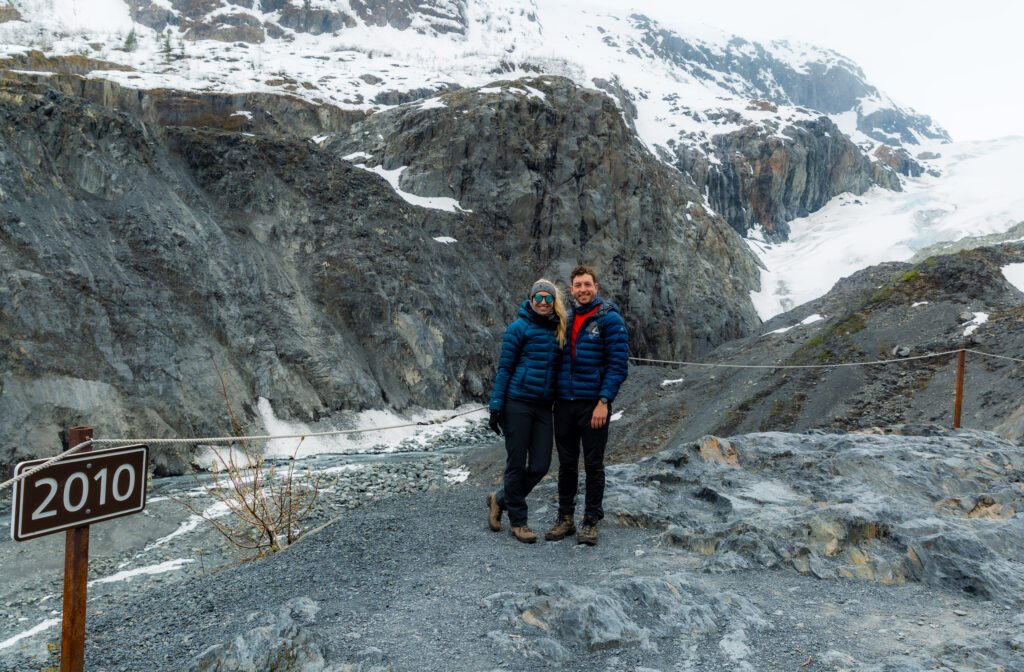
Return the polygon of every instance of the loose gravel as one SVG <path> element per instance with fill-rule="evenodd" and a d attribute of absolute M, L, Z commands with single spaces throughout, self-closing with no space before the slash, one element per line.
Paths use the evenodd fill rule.
<path fill-rule="evenodd" d="M 238 563 L 238 556 L 206 527 L 175 535 L 188 520 L 166 493 L 182 493 L 189 481 L 163 479 L 154 489 L 148 515 L 131 517 L 139 528 L 120 540 L 115 522 L 97 527 L 95 575 L 108 577 L 127 561 L 131 568 L 180 559 L 194 560 L 175 571 L 90 587 L 87 669 L 102 672 L 214 669 L 271 669 L 265 664 L 242 660 L 282 637 L 299 647 L 274 654 L 306 672 L 421 672 L 555 669 L 618 672 L 822 670 L 975 670 L 1024 648 L 1024 618 L 1003 607 L 961 593 L 912 584 L 890 586 L 851 580 L 821 580 L 789 570 L 701 571 L 702 557 L 663 541 L 663 530 L 603 523 L 597 547 L 576 546 L 573 539 L 524 545 L 504 531 L 493 534 L 485 524 L 485 497 L 500 472 L 500 443 L 489 441 L 458 452 L 454 441 L 439 451 L 333 462 L 319 457 L 323 493 L 308 535 L 286 550 L 258 561 Z M 60 555 L 39 545 L 0 543 L 0 554 L 9 586 L 3 590 L 0 642 L 54 615 L 59 606 L 59 568 L 40 580 L 40 564 L 57 563 Z M 0 670 L 40 670 L 56 664 L 57 629 L 52 628 L 0 650 Z M 530 497 L 531 523 L 541 535 L 556 513 L 556 484 L 551 476 Z M 139 540 L 170 537 L 164 544 L 140 552 Z M 467 482 L 457 482 L 463 464 L 474 474 Z"/>
<path fill-rule="evenodd" d="M 338 665 L 365 659 L 369 651 L 382 669 L 430 672 L 448 670 L 539 669 L 556 663 L 516 653 L 507 643 L 528 642 L 530 635 L 505 615 L 501 605 L 560 584 L 596 588 L 630 577 L 659 577 L 691 571 L 697 560 L 683 551 L 659 546 L 659 530 L 602 525 L 600 543 L 594 548 L 575 545 L 572 540 L 523 545 L 506 533 L 491 533 L 484 524 L 486 486 L 468 482 L 368 504 L 353 510 L 278 555 L 129 595 L 91 610 L 87 669 L 99 671 L 181 670 L 210 647 L 244 636 L 261 617 L 297 597 L 308 598 L 317 606 L 315 618 L 304 627 L 321 644 L 326 660 Z M 906 658 L 947 638 L 1004 629 L 1010 637 L 1013 615 L 990 604 L 914 584 L 891 586 L 851 581 L 823 581 L 786 571 L 744 571 L 718 574 L 693 574 L 694 598 L 749 602 L 764 623 L 756 627 L 732 627 L 738 623 L 714 623 L 696 637 L 681 633 L 635 645 L 591 650 L 565 632 L 558 635 L 571 656 L 556 666 L 564 670 L 794 670 L 827 654 L 842 662 L 844 654 L 866 663 Z M 553 515 L 554 483 L 545 482 L 534 496 L 533 524 L 539 528 Z M 38 669 L 42 660 L 16 657 L 0 660 L 0 670 Z"/>

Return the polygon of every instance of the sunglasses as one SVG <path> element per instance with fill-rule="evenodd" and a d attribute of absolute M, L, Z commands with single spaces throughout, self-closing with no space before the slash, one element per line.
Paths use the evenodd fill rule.
<path fill-rule="evenodd" d="M 555 297 L 551 295 L 543 295 L 538 293 L 532 297 L 534 302 L 539 304 L 543 303 L 550 304 L 554 303 Z"/>

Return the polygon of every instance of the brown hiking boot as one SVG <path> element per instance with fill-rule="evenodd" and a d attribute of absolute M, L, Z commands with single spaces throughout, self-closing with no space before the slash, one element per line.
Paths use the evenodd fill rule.
<path fill-rule="evenodd" d="M 488 515 L 487 519 L 489 528 L 496 532 L 501 530 L 501 519 L 503 510 L 499 504 L 497 499 L 496 492 L 492 492 L 487 495 Z"/>
<path fill-rule="evenodd" d="M 537 540 L 537 536 L 528 526 L 525 525 L 521 526 L 514 526 L 510 528 L 511 534 L 518 540 L 524 543 L 535 543 Z"/>
<path fill-rule="evenodd" d="M 554 525 L 545 535 L 545 539 L 549 541 L 557 541 L 563 539 L 567 536 L 575 534 L 576 530 L 573 515 L 562 515 Z"/>
<path fill-rule="evenodd" d="M 598 531 L 596 525 L 596 521 L 592 521 L 588 519 L 584 519 L 577 536 L 577 544 L 585 544 L 591 546 L 596 545 L 598 540 Z"/>

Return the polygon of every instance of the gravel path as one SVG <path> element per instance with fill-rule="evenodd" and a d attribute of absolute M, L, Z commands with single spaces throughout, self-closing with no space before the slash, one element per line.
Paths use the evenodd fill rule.
<path fill-rule="evenodd" d="M 963 593 L 914 583 L 890 586 L 854 580 L 822 580 L 787 569 L 730 571 L 727 557 L 710 572 L 704 558 L 678 544 L 662 544 L 662 529 L 619 525 L 606 519 L 597 547 L 578 546 L 571 540 L 523 545 L 508 534 L 486 529 L 484 499 L 502 471 L 501 443 L 475 435 L 461 438 L 463 451 L 354 458 L 359 468 L 317 465 L 327 480 L 309 535 L 287 550 L 255 562 L 238 563 L 236 554 L 205 526 L 175 535 L 189 525 L 183 508 L 163 496 L 187 489 L 187 481 L 157 480 L 146 513 L 95 527 L 91 578 L 174 560 L 193 560 L 169 572 L 90 587 L 87 669 L 99 672 L 181 670 L 302 670 L 306 672 L 413 672 L 527 670 L 666 672 L 820 670 L 875 672 L 933 670 L 1024 670 L 1024 615 Z M 61 537 L 24 544 L 0 541 L 5 583 L 0 594 L 0 671 L 40 670 L 56 664 L 59 629 L 54 627 L 5 648 L 2 642 L 44 620 L 59 617 Z M 557 467 L 530 497 L 531 523 L 541 534 L 555 516 Z M 467 482 L 450 482 L 466 471 L 472 474 Z"/>
<path fill-rule="evenodd" d="M 492 533 L 484 525 L 486 485 L 471 482 L 363 505 L 278 555 L 169 585 L 91 610 L 87 670 L 184 670 L 207 648 L 247 637 L 264 624 L 263 636 L 277 627 L 293 641 L 305 642 L 326 664 L 280 669 L 433 671 L 452 670 L 532 670 L 552 665 L 564 670 L 764 670 L 843 669 L 843 661 L 859 661 L 862 670 L 906 660 L 906 666 L 883 668 L 914 670 L 912 657 L 949 641 L 1002 632 L 1008 638 L 1022 625 L 1003 607 L 914 584 L 891 586 L 851 581 L 824 581 L 783 570 L 701 574 L 690 569 L 698 563 L 688 552 L 658 545 L 659 530 L 602 525 L 600 543 L 592 549 L 567 541 L 523 545 L 504 532 Z M 680 627 L 663 624 L 669 615 L 658 600 L 634 594 L 635 611 L 614 601 L 648 580 L 677 594 L 682 611 L 673 612 Z M 556 603 L 591 588 L 598 594 L 578 621 L 552 618 Z M 553 517 L 554 483 L 546 480 L 532 497 L 532 523 L 539 529 Z M 596 622 L 614 631 L 616 618 L 625 624 L 618 642 L 583 634 Z M 16 656 L 0 658 L 2 670 L 38 669 L 41 662 Z M 293 620 L 282 626 L 272 618 L 291 599 Z M 540 596 L 550 611 L 521 608 Z M 629 621 L 637 623 L 648 635 L 628 636 Z M 985 669 L 948 666 L 934 657 L 937 669 Z"/>

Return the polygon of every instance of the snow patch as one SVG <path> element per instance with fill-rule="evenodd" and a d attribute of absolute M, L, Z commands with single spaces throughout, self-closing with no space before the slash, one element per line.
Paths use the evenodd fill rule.
<path fill-rule="evenodd" d="M 41 622 L 29 630 L 19 633 L 1 642 L 0 643 L 0 650 L 11 647 L 19 641 L 44 631 L 60 624 L 62 619 L 48 619 Z"/>
<path fill-rule="evenodd" d="M 431 98 L 426 100 L 418 106 L 418 109 L 423 110 L 439 109 L 448 107 L 447 104 L 438 98 Z"/>
<path fill-rule="evenodd" d="M 472 211 L 461 207 L 456 199 L 445 197 L 424 197 L 402 190 L 399 185 L 401 175 L 408 167 L 404 166 L 391 170 L 384 169 L 381 165 L 369 167 L 364 164 L 354 164 L 359 168 L 378 174 L 385 179 L 402 199 L 409 203 L 420 207 L 450 212 L 460 212 L 471 213 Z"/>
<path fill-rule="evenodd" d="M 459 416 L 447 422 L 442 422 L 444 418 L 473 409 L 475 405 L 466 405 L 453 410 L 436 410 L 422 409 L 405 415 L 385 410 L 371 410 L 359 412 L 342 411 L 314 424 L 278 419 L 269 401 L 261 396 L 257 403 L 257 410 L 268 435 L 302 435 L 340 430 L 351 432 L 332 436 L 307 436 L 302 440 L 300 456 L 304 457 L 320 453 L 394 452 L 399 444 L 410 441 L 425 446 L 435 437 L 443 432 L 470 429 L 488 412 L 485 407 Z M 298 439 L 271 439 L 267 443 L 264 454 L 268 457 L 289 457 L 295 450 Z"/>
<path fill-rule="evenodd" d="M 975 332 L 979 327 L 987 322 L 989 318 L 989 314 L 984 312 L 975 312 L 973 318 L 962 326 L 966 326 L 962 336 L 969 336 Z"/>
<path fill-rule="evenodd" d="M 158 564 L 122 571 L 109 576 L 94 580 L 89 582 L 89 586 L 97 584 L 111 583 L 123 581 L 130 581 L 133 577 L 147 575 L 152 575 L 164 573 L 180 569 L 185 565 L 195 562 L 195 560 L 182 558 L 166 561 Z"/>
<path fill-rule="evenodd" d="M 464 465 L 460 465 L 459 467 L 444 469 L 444 478 L 447 483 L 452 484 L 461 483 L 467 480 L 470 475 L 470 471 Z"/>
<path fill-rule="evenodd" d="M 819 314 L 813 314 L 801 320 L 798 324 L 777 329 L 763 334 L 763 336 L 774 334 L 779 334 L 787 332 L 790 330 L 799 326 L 809 325 L 822 320 L 825 318 Z"/>
<path fill-rule="evenodd" d="M 1016 263 L 1003 266 L 1001 270 L 1004 276 L 1008 282 L 1020 291 L 1024 292 L 1024 263 Z"/>

